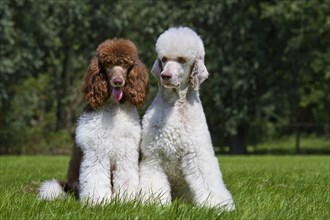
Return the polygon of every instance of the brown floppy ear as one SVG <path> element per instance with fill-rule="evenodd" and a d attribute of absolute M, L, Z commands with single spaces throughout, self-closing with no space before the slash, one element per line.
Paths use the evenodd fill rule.
<path fill-rule="evenodd" d="M 106 79 L 105 78 L 106 76 L 103 72 L 102 68 L 99 63 L 98 59 L 95 56 L 91 61 L 83 79 L 82 86 L 82 90 L 85 94 L 87 100 L 89 104 L 93 109 L 97 109 L 104 105 L 105 100 L 109 97 L 109 86 Z"/>
<path fill-rule="evenodd" d="M 209 74 L 203 60 L 199 58 L 197 58 L 194 63 L 193 66 L 192 71 L 190 77 L 190 81 L 192 86 L 194 90 L 199 90 L 200 86 L 201 83 L 206 79 L 207 79 Z"/>
<path fill-rule="evenodd" d="M 127 78 L 126 87 L 125 85 L 124 91 L 125 99 L 132 104 L 138 107 L 142 106 L 147 95 L 148 89 L 148 73 L 143 63 L 139 60 L 137 60 L 132 68 L 129 72 Z"/>

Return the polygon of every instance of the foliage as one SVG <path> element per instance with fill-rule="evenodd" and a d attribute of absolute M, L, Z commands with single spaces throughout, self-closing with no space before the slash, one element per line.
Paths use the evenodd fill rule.
<path fill-rule="evenodd" d="M 309 156 L 279 157 L 273 156 L 223 157 L 219 159 L 226 184 L 232 193 L 238 209 L 230 213 L 222 213 L 214 209 L 198 208 L 189 203 L 178 200 L 168 207 L 140 205 L 139 201 L 121 205 L 115 201 L 104 207 L 86 207 L 71 197 L 51 202 L 40 201 L 37 197 L 39 183 L 45 179 L 56 178 L 64 179 L 69 157 L 28 157 L 24 156 L 18 157 L 10 157 L 0 157 L 0 196 L 1 194 L 0 219 L 15 219 L 23 217 L 27 219 L 131 219 L 329 219 L 330 215 L 329 208 L 329 184 L 330 179 L 329 172 L 330 159 L 326 156 Z"/>
<path fill-rule="evenodd" d="M 330 33 L 329 1 L 319 1 L 283 1 L 275 5 L 270 5 L 266 3 L 262 4 L 263 10 L 262 17 L 271 19 L 273 25 L 276 30 L 276 36 L 278 40 L 283 46 L 283 53 L 281 54 L 282 66 L 276 75 L 282 75 L 285 88 L 289 89 L 287 99 L 290 99 L 291 120 L 296 122 L 303 121 L 308 122 L 318 120 L 330 122 L 330 117 L 327 111 L 329 109 L 330 93 L 330 89 L 328 85 L 330 82 L 330 63 L 329 59 L 330 55 L 330 39 L 327 37 Z M 287 74 L 288 70 L 294 74 Z"/>
<path fill-rule="evenodd" d="M 329 10 L 330 0 L 261 1 L 257 0 L 197 1 L 149 1 L 117 0 L 113 1 L 87 0 L 83 2 L 76 0 L 62 1 L 2 0 L 0 4 L 0 69 L 0 153 L 23 153 L 22 143 L 28 143 L 28 149 L 33 145 L 46 148 L 40 152 L 53 152 L 54 148 L 66 148 L 74 132 L 75 122 L 82 109 L 85 102 L 79 90 L 82 77 L 99 43 L 108 38 L 119 37 L 129 38 L 138 46 L 140 58 L 150 69 L 156 57 L 154 46 L 157 37 L 169 27 L 181 25 L 193 27 L 203 40 L 206 50 L 206 64 L 210 74 L 209 79 L 202 85 L 201 95 L 214 143 L 221 146 L 230 145 L 234 152 L 246 152 L 246 146 L 251 137 L 261 140 L 267 137 L 269 124 L 279 133 L 285 133 L 279 128 L 297 123 L 310 123 L 330 126 L 330 60 L 330 23 Z M 157 90 L 157 81 L 151 76 L 150 92 L 145 106 L 141 111 L 141 115 L 150 103 Z"/>

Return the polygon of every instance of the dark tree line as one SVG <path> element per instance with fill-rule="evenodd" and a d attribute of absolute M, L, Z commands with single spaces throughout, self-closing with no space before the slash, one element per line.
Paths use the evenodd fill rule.
<path fill-rule="evenodd" d="M 170 26 L 189 26 L 196 30 L 203 39 L 206 50 L 206 64 L 210 74 L 209 79 L 203 83 L 201 95 L 214 143 L 221 146 L 229 145 L 232 153 L 245 153 L 247 144 L 252 138 L 260 140 L 267 137 L 269 129 L 278 134 L 287 133 L 280 128 L 297 123 L 319 123 L 329 127 L 330 113 L 330 0 L 320 0 L 264 1 L 260 0 L 197 1 L 142 1 L 60 0 L 38 1 L 28 0 L 1 0 L 0 5 L 1 26 L 0 43 L 0 141 L 1 153 L 64 153 L 71 143 L 76 120 L 85 102 L 80 90 L 81 79 L 98 44 L 107 38 L 120 37 L 129 38 L 137 44 L 142 61 L 151 69 L 155 56 L 154 45 L 158 36 Z M 157 88 L 156 80 L 151 77 L 150 93 L 146 107 L 154 96 Z"/>

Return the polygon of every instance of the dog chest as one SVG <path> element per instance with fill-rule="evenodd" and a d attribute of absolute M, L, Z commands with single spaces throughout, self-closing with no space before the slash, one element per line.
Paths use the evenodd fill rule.
<path fill-rule="evenodd" d="M 124 148 L 131 147 L 137 148 L 140 137 L 141 127 L 140 129 L 139 118 L 137 112 L 133 110 L 129 111 L 118 108 L 112 108 L 110 109 L 103 109 L 102 111 L 86 112 L 82 114 L 78 121 L 76 132 L 76 140 L 77 144 L 81 147 L 83 151 L 90 151 L 88 150 L 99 151 L 105 153 L 121 152 Z"/>
<path fill-rule="evenodd" d="M 194 105 L 187 105 L 183 108 L 180 106 L 175 106 L 171 107 L 163 103 L 151 106 L 151 107 L 143 118 L 143 129 L 142 150 L 145 156 L 159 155 L 160 158 L 168 158 L 171 160 L 178 159 L 187 154 L 187 153 L 203 151 L 203 148 L 208 148 L 212 147 L 210 136 L 207 126 L 205 116 L 201 104 L 196 102 Z"/>
<path fill-rule="evenodd" d="M 182 123 L 172 123 L 168 121 L 160 119 L 150 123 L 150 126 L 147 133 L 144 133 L 142 147 L 143 152 L 149 155 L 157 155 L 165 160 L 176 160 L 178 159 L 187 152 L 189 152 L 193 146 L 191 139 L 189 135 L 190 127 Z"/>

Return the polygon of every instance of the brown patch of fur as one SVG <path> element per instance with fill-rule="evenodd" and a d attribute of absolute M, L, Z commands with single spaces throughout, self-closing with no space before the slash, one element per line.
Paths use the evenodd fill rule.
<path fill-rule="evenodd" d="M 67 176 L 67 184 L 63 182 L 60 182 L 65 192 L 74 192 L 75 195 L 78 196 L 78 187 L 79 179 L 80 167 L 83 155 L 81 149 L 75 144 L 73 147 L 73 149 L 70 162 L 69 161 L 69 166 Z"/>
<path fill-rule="evenodd" d="M 148 73 L 145 67 L 141 61 L 137 60 L 134 65 L 132 69 L 128 74 L 127 80 L 126 84 L 124 88 L 124 92 L 126 100 L 132 104 L 138 107 L 142 106 L 147 95 L 148 89 Z"/>
<path fill-rule="evenodd" d="M 104 104 L 106 100 L 110 95 L 109 90 L 109 84 L 108 84 L 106 79 L 105 78 L 106 76 L 99 63 L 98 59 L 95 56 L 91 61 L 91 62 L 85 75 L 83 79 L 82 88 L 82 90 L 85 94 L 88 102 L 90 106 L 94 109 L 96 109 L 104 105 Z"/>

